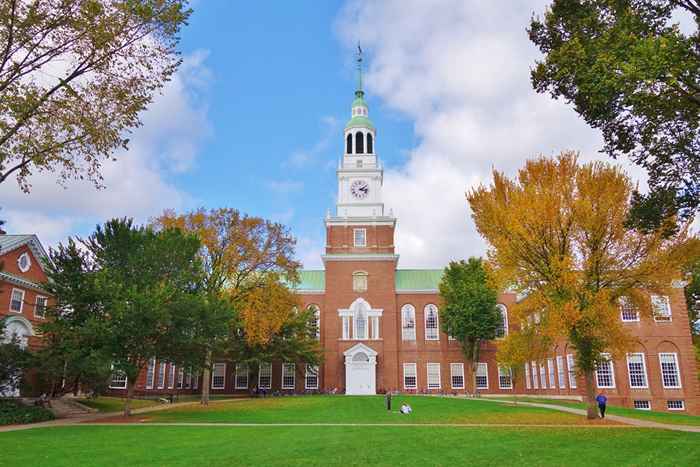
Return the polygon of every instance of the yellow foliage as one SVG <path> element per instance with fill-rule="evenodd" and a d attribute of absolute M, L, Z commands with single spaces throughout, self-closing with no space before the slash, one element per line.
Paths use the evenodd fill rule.
<path fill-rule="evenodd" d="M 649 293 L 667 293 L 673 279 L 680 278 L 680 269 L 685 257 L 698 254 L 698 242 L 689 238 L 688 225 L 683 225 L 676 237 L 664 238 L 661 232 L 644 233 L 625 229 L 633 186 L 627 175 L 617 167 L 600 161 L 579 165 L 576 153 L 566 152 L 554 158 L 542 157 L 528 161 L 513 181 L 498 171 L 493 171 L 493 184 L 470 190 L 467 197 L 477 229 L 489 244 L 488 266 L 497 283 L 526 296 L 512 311 L 513 319 L 523 327 L 537 330 L 529 337 L 544 343 L 564 338 L 579 344 L 592 345 L 591 356 L 603 351 L 618 355 L 629 348 L 630 340 L 619 320 L 619 299 L 626 296 L 644 312 L 651 316 Z M 502 351 L 502 358 L 513 359 L 518 353 L 514 348 Z"/>

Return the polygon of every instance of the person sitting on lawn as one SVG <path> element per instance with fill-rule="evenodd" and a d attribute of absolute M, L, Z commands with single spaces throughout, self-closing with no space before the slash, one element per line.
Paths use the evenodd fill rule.
<path fill-rule="evenodd" d="M 403 403 L 400 409 L 400 413 L 403 414 L 408 414 L 412 413 L 412 408 L 407 403 Z"/>

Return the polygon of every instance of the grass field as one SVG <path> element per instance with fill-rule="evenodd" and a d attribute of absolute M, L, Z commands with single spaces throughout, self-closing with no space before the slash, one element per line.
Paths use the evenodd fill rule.
<path fill-rule="evenodd" d="M 78 399 L 79 402 L 89 407 L 96 409 L 101 412 L 119 412 L 123 410 L 124 403 L 124 399 L 118 397 L 100 396 L 95 398 Z M 135 409 L 153 406 L 162 404 L 161 401 L 154 399 L 132 399 L 130 408 Z M 201 395 L 180 395 L 175 402 L 185 402 L 198 401 Z M 231 398 L 227 396 L 210 396 L 211 400 Z"/>
<path fill-rule="evenodd" d="M 130 418 L 134 423 L 111 425 L 76 425 L 0 433 L 0 464 L 4 466 L 170 466 L 221 466 L 228 465 L 283 466 L 365 466 L 499 465 L 578 466 L 597 465 L 674 466 L 697 465 L 700 434 L 636 428 L 586 421 L 585 417 L 544 409 L 457 398 L 408 396 L 394 398 L 395 409 L 404 400 L 412 405 L 414 414 L 407 416 L 385 411 L 383 397 L 308 396 L 217 402 L 204 409 L 196 405 L 169 409 Z M 215 423 L 201 426 L 150 426 L 148 422 Z M 281 423 L 345 423 L 349 426 L 274 426 Z M 487 426 L 457 427 L 449 423 L 483 423 Z M 215 425 L 224 422 L 264 424 L 256 426 Z M 400 426 L 406 423 L 432 423 L 444 426 Z M 514 427 L 495 426 L 504 423 L 520 424 Z M 535 427 L 543 423 L 559 425 L 554 427 Z M 377 423 L 394 423 L 398 426 L 378 426 Z"/>
<path fill-rule="evenodd" d="M 416 396 L 394 397 L 392 413 L 385 410 L 384 398 L 380 396 L 303 396 L 299 397 L 268 398 L 215 403 L 205 407 L 185 407 L 149 414 L 145 420 L 152 422 L 202 422 L 235 423 L 448 423 L 465 424 L 480 423 L 495 424 L 583 424 L 590 423 L 584 417 L 546 409 L 511 405 L 485 401 L 451 398 Z M 399 415 L 398 410 L 402 401 L 409 402 L 414 412 L 409 416 Z"/>
<path fill-rule="evenodd" d="M 684 413 L 675 413 L 637 410 L 625 407 L 613 406 L 608 405 L 606 413 L 632 418 L 670 424 L 696 426 L 700 426 L 700 416 L 689 415 Z M 572 401 L 566 401 L 554 399 L 538 398 L 529 398 L 525 399 L 519 399 L 519 401 L 544 403 L 582 409 L 586 409 L 586 404 L 582 402 Z"/>

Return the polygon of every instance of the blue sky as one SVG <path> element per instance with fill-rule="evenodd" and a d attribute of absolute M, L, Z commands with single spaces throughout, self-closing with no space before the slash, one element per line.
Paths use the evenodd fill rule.
<path fill-rule="evenodd" d="M 528 157 L 568 150 L 580 151 L 582 160 L 600 159 L 601 137 L 584 123 L 567 104 L 533 92 L 528 73 L 539 54 L 524 33 L 532 13 L 542 13 L 549 0 L 510 0 L 506 9 L 501 3 L 478 0 L 405 0 L 271 1 L 195 0 L 192 19 L 181 35 L 182 66 L 141 118 L 144 125 L 133 133 L 129 151 L 115 153 L 116 162 L 103 165 L 105 189 L 97 191 L 88 183 L 75 181 L 59 187 L 50 173 L 35 175 L 28 196 L 11 183 L 0 184 L 0 203 L 8 232 L 35 233 L 50 247 L 72 235 L 85 235 L 110 217 L 127 216 L 144 223 L 167 208 L 183 211 L 200 207 L 231 207 L 288 224 L 298 240 L 297 254 L 306 267 L 321 267 L 320 255 L 324 246 L 323 215 L 333 207 L 336 187 L 335 168 L 342 151 L 342 129 L 348 118 L 355 84 L 353 53 L 359 38 L 366 53 L 365 88 L 372 118 L 378 130 L 376 149 L 385 166 L 383 200 L 398 218 L 395 243 L 402 267 L 443 267 L 447 261 L 485 253 L 485 245 L 475 229 L 463 194 L 473 186 L 489 182 L 493 168 L 513 175 Z M 645 174 L 625 161 L 619 161 L 644 190 Z"/>

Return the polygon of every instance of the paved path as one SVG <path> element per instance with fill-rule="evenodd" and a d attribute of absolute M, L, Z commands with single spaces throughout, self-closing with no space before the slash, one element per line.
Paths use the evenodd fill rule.
<path fill-rule="evenodd" d="M 166 422 L 124 423 L 96 422 L 94 423 L 83 423 L 80 425 L 99 426 L 177 426 L 195 427 L 200 426 L 213 427 L 217 426 L 230 427 L 413 427 L 428 427 L 432 428 L 439 427 L 500 427 L 535 428 L 635 428 L 627 425 L 605 424 L 598 425 L 554 424 L 542 424 L 474 423 L 239 423 L 217 422 Z"/>
<path fill-rule="evenodd" d="M 637 427 L 663 429 L 675 431 L 692 432 L 700 433 L 700 426 L 684 425 L 667 424 L 651 421 L 615 415 L 606 415 L 606 419 Z M 556 405 L 532 402 L 518 401 L 517 405 L 545 408 L 569 413 L 578 415 L 587 416 L 586 410 Z M 514 404 L 515 402 L 501 399 L 478 398 L 474 400 Z"/>
<path fill-rule="evenodd" d="M 64 418 L 43 422 L 29 424 L 0 426 L 0 433 L 4 432 L 15 431 L 46 427 L 61 426 L 83 423 L 91 424 L 103 419 L 118 417 L 122 415 L 121 411 L 117 412 L 95 413 L 87 415 Z M 193 401 L 191 402 L 184 402 L 168 404 L 163 404 L 135 409 L 131 410 L 132 415 L 136 415 L 166 410 L 172 408 L 200 405 L 200 401 Z M 248 398 L 238 398 L 234 399 L 222 399 L 210 400 L 209 404 L 214 404 L 222 402 L 229 402 L 241 400 L 245 400 Z"/>

